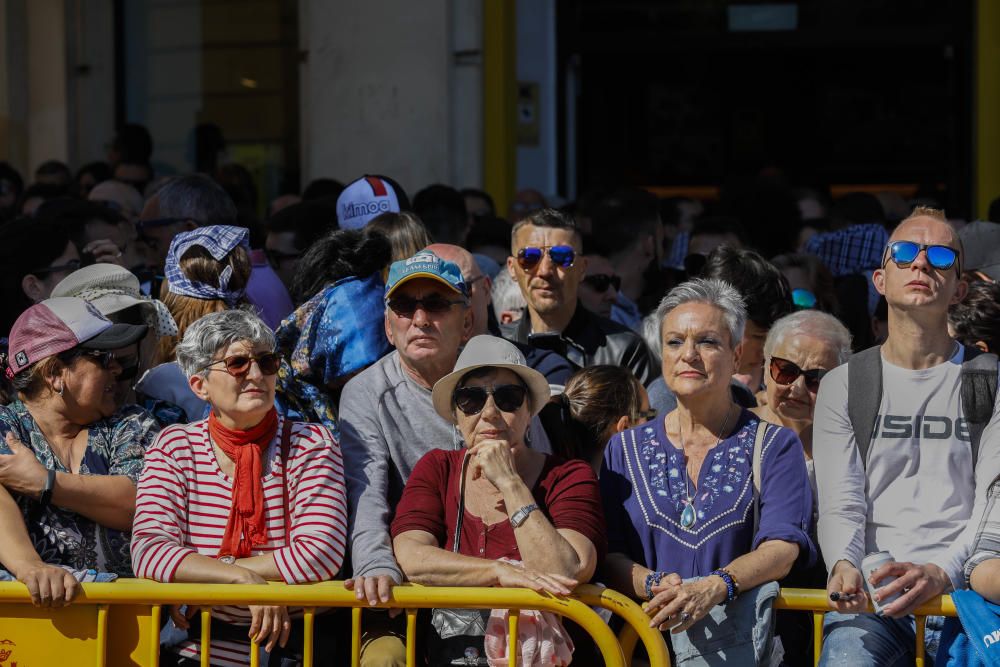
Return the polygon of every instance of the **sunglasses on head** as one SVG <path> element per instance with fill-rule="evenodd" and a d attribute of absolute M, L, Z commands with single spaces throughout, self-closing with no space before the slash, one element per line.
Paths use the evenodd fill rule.
<path fill-rule="evenodd" d="M 263 375 L 276 375 L 280 365 L 280 358 L 275 352 L 269 352 L 257 356 L 241 355 L 234 355 L 211 362 L 200 370 L 223 370 L 234 377 L 243 377 L 249 373 L 252 363 L 256 362 Z M 225 365 L 225 369 L 214 369 L 210 367 L 221 363 Z"/>
<path fill-rule="evenodd" d="M 438 294 L 433 294 L 420 299 L 404 295 L 391 296 L 386 302 L 387 307 L 399 316 L 408 318 L 413 316 L 417 309 L 421 308 L 427 313 L 439 314 L 447 311 L 454 305 L 463 304 L 464 300 L 450 300 Z"/>
<path fill-rule="evenodd" d="M 942 245 L 934 245 L 920 244 L 910 241 L 895 241 L 888 245 L 888 257 L 900 268 L 906 268 L 915 261 L 922 250 L 926 253 L 927 262 L 934 268 L 940 270 L 946 270 L 957 266 L 958 254 L 956 249 Z"/>
<path fill-rule="evenodd" d="M 518 250 L 516 257 L 519 264 L 523 270 L 532 270 L 541 262 L 543 255 L 547 252 L 550 259 L 554 264 L 563 268 L 569 268 L 573 266 L 575 262 L 575 251 L 572 246 L 566 245 L 555 245 L 557 246 L 527 247 Z"/>
<path fill-rule="evenodd" d="M 587 285 L 596 292 L 603 293 L 607 291 L 610 286 L 614 287 L 616 291 L 620 291 L 621 281 L 620 276 L 611 274 L 593 274 L 584 277 L 582 282 Z"/>
<path fill-rule="evenodd" d="M 461 387 L 454 392 L 454 405 L 465 414 L 470 416 L 480 413 L 485 406 L 488 396 L 492 395 L 497 408 L 504 412 L 513 412 L 522 406 L 526 398 L 527 390 L 524 386 L 510 384 L 495 386 L 491 388 L 481 387 Z"/>
<path fill-rule="evenodd" d="M 815 369 L 803 370 L 796 364 L 788 360 L 772 356 L 770 364 L 770 374 L 773 380 L 779 384 L 786 385 L 793 384 L 800 376 L 804 376 L 806 388 L 814 394 L 818 391 L 821 379 L 828 371 L 824 369 Z"/>

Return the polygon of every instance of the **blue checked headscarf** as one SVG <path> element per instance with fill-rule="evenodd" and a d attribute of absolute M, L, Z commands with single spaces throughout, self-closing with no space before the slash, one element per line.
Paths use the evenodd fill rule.
<path fill-rule="evenodd" d="M 188 279 L 181 270 L 180 261 L 186 251 L 195 246 L 203 247 L 215 260 L 220 262 L 236 248 L 242 245 L 249 253 L 248 229 L 240 227 L 221 225 L 215 225 L 177 234 L 171 242 L 165 262 L 165 277 L 168 283 L 169 292 L 179 295 L 205 300 L 222 300 L 230 307 L 235 306 L 246 290 L 230 290 L 228 284 L 233 272 L 232 266 L 226 266 L 220 275 L 218 286 Z"/>
<path fill-rule="evenodd" d="M 336 406 L 332 393 L 348 377 L 363 370 L 392 350 L 384 332 L 384 285 L 378 272 L 366 278 L 347 277 L 329 286 L 301 306 L 281 324 L 276 333 L 277 350 L 282 360 L 278 373 L 277 386 L 278 401 L 284 411 L 297 413 L 305 420 L 325 424 L 339 441 Z"/>

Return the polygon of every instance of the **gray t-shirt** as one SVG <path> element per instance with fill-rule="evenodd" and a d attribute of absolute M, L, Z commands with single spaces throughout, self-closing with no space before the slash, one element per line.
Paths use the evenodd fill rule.
<path fill-rule="evenodd" d="M 964 349 L 960 345 L 955 355 L 946 362 L 928 369 L 914 370 L 902 368 L 883 361 L 883 397 L 865 469 L 862 465 L 847 410 L 847 364 L 837 367 L 824 378 L 816 401 L 813 447 L 819 505 L 818 538 L 829 568 L 842 559 L 859 566 L 865 554 L 888 549 L 897 560 L 936 564 L 949 574 L 955 588 L 963 587 L 963 565 L 969 554 L 978 519 L 984 510 L 986 488 L 1000 472 L 1000 427 L 996 410 L 982 436 L 978 464 L 974 473 L 968 425 L 961 409 L 960 378 Z"/>
<path fill-rule="evenodd" d="M 408 477 L 419 459 L 432 449 L 461 449 L 464 445 L 454 425 L 440 417 L 433 408 L 430 390 L 418 384 L 401 367 L 398 351 L 394 351 L 347 383 L 341 395 L 340 410 L 341 447 L 344 458 L 350 512 L 349 525 L 354 576 L 391 575 L 399 584 L 402 575 L 393 555 L 389 526 Z M 533 448 L 548 453 L 551 447 L 536 417 L 530 432 Z"/>

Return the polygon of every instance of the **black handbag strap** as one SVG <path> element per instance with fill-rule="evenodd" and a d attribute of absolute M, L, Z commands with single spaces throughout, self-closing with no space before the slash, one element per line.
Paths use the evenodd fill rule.
<path fill-rule="evenodd" d="M 453 540 L 453 552 L 458 554 L 460 546 L 461 532 L 464 519 L 465 505 L 465 496 L 466 474 L 469 461 L 468 451 L 466 451 L 463 456 L 461 471 L 460 486 L 460 494 L 457 519 Z"/>

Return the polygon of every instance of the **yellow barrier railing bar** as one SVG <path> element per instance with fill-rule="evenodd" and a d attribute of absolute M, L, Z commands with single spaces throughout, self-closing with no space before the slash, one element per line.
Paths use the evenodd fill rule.
<path fill-rule="evenodd" d="M 814 667 L 819 667 L 821 649 L 823 640 L 824 611 L 813 611 L 813 630 L 814 652 Z"/>
<path fill-rule="evenodd" d="M 406 609 L 406 663 L 407 667 L 415 667 L 416 663 L 416 636 L 417 614 L 416 609 Z"/>
<path fill-rule="evenodd" d="M 361 613 L 362 611 L 360 607 L 356 607 L 351 610 L 352 620 L 352 638 L 351 661 L 352 667 L 359 667 L 360 663 L 361 635 Z"/>
<path fill-rule="evenodd" d="M 159 643 L 158 639 L 160 631 L 160 626 L 162 609 L 162 605 L 157 604 L 152 606 L 150 619 L 151 637 L 158 638 L 150 644 L 149 666 L 153 667 L 159 667 Z"/>
<path fill-rule="evenodd" d="M 520 610 L 509 610 L 508 623 L 509 621 L 508 664 L 509 667 L 517 667 L 517 655 L 519 620 Z"/>
<path fill-rule="evenodd" d="M 303 623 L 303 667 L 313 667 L 314 659 L 313 653 L 314 641 L 314 630 L 315 608 L 307 608 L 304 610 Z"/>
<path fill-rule="evenodd" d="M 108 640 L 107 635 L 107 628 L 108 604 L 100 604 L 97 609 L 97 632 L 98 650 L 97 663 L 98 667 L 105 667 L 106 663 L 107 647 Z"/>
<path fill-rule="evenodd" d="M 818 665 L 822 647 L 824 613 L 830 610 L 826 591 L 818 589 L 806 589 L 782 588 L 773 608 L 789 610 L 813 612 L 814 628 L 814 654 L 815 664 Z M 916 622 L 916 634 L 915 659 L 916 667 L 924 667 L 925 657 L 924 637 L 927 615 L 956 617 L 957 611 L 950 595 L 945 595 L 933 599 L 923 604 L 914 611 Z M 867 612 L 873 613 L 874 609 L 869 605 Z"/>
<path fill-rule="evenodd" d="M 201 667 L 210 667 L 210 649 L 211 639 L 210 635 L 211 627 L 211 615 L 209 609 L 204 609 L 200 611 L 201 631 Z"/>
<path fill-rule="evenodd" d="M 649 618 L 636 603 L 626 596 L 614 590 L 592 585 L 580 585 L 574 592 L 574 597 L 591 606 L 604 608 L 619 616 L 625 621 L 626 625 L 619 634 L 618 640 L 626 663 L 630 663 L 637 641 L 641 639 L 645 647 L 651 663 L 655 667 L 670 667 L 669 652 L 662 635 L 657 629 L 649 627 Z"/>

